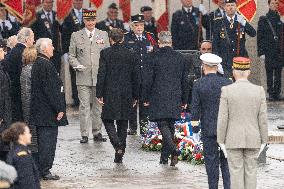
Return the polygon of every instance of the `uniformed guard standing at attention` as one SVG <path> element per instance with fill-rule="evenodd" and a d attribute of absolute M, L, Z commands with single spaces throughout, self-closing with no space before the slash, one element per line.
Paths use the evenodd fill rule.
<path fill-rule="evenodd" d="M 155 18 L 153 16 L 153 12 L 151 7 L 147 6 L 142 6 L 140 10 L 142 15 L 144 15 L 145 23 L 145 31 L 148 32 L 153 33 L 155 37 L 156 41 L 158 38 L 158 34 L 156 22 Z"/>
<path fill-rule="evenodd" d="M 62 25 L 62 42 L 61 40 L 62 46 L 62 50 L 65 62 L 68 62 L 68 55 L 70 43 L 71 36 L 73 32 L 79 31 L 80 29 L 84 28 L 84 25 L 82 15 L 82 10 L 83 0 L 73 0 L 73 8 L 70 13 L 64 20 L 63 24 Z M 76 83 L 76 73 L 72 66 L 70 66 L 70 74 L 71 78 L 72 94 L 73 102 L 72 106 L 75 107 L 79 106 L 79 101 L 77 88 Z"/>
<path fill-rule="evenodd" d="M 281 20 L 278 11 L 279 4 L 278 0 L 268 0 L 269 7 L 269 11 L 265 16 L 261 16 L 258 23 L 257 42 L 258 50 L 258 54 L 261 59 L 265 60 L 265 64 L 267 80 L 267 91 L 269 95 L 269 100 L 273 101 L 274 100 L 279 100 L 281 99 L 280 95 L 281 91 L 281 78 L 282 68 L 284 64 L 284 20 Z"/>
<path fill-rule="evenodd" d="M 139 94 L 141 94 L 143 78 L 144 76 L 143 70 L 144 71 L 147 58 L 149 58 L 149 54 L 154 51 L 157 47 L 157 43 L 153 34 L 149 32 L 144 31 L 144 15 L 138 14 L 137 15 L 131 16 L 131 27 L 132 31 L 130 32 L 125 34 L 125 44 L 127 48 L 134 50 L 139 59 L 139 64 L 137 65 L 137 69 L 139 69 L 138 73 L 138 77 L 139 89 L 140 90 Z M 147 120 L 147 107 L 144 107 L 142 102 L 139 102 L 139 122 L 141 127 L 143 120 Z M 136 135 L 137 133 L 137 121 L 136 119 L 134 120 L 130 120 L 129 123 L 129 129 L 128 134 L 131 135 Z M 133 111 L 137 112 L 137 107 L 134 107 Z M 140 130 L 142 135 L 143 132 Z"/>
<path fill-rule="evenodd" d="M 248 53 L 245 46 L 246 40 L 246 33 L 251 37 L 255 37 L 256 33 L 255 29 L 246 21 L 244 17 L 237 13 L 237 7 L 236 0 L 225 0 L 225 5 L 224 7 L 225 13 L 224 17 L 216 19 L 214 24 L 213 37 L 213 53 L 217 54 L 223 59 L 222 64 L 224 71 L 224 77 L 232 77 L 232 63 L 234 57 L 239 56 L 248 57 Z"/>
<path fill-rule="evenodd" d="M 218 189 L 219 171 L 219 165 L 221 166 L 221 170 L 223 179 L 223 183 L 224 189 L 230 189 L 230 175 L 229 170 L 228 163 L 222 151 L 219 151 L 219 147 L 217 143 L 217 123 L 219 107 L 221 91 L 221 88 L 232 83 L 231 80 L 217 75 L 218 64 L 222 63 L 222 59 L 218 56 L 210 53 L 206 53 L 200 56 L 200 58 L 203 62 L 202 66 L 205 76 L 195 81 L 193 88 L 192 101 L 192 124 L 194 127 L 198 125 L 194 123 L 200 120 L 201 124 L 201 140 L 203 141 L 204 151 L 205 165 L 208 178 L 209 189 Z"/>
<path fill-rule="evenodd" d="M 53 0 L 43 0 L 42 3 L 43 9 L 36 13 L 36 21 L 31 25 L 31 29 L 33 30 L 35 36 L 35 40 L 37 40 L 40 38 L 49 38 L 52 40 L 54 48 L 55 48 L 53 57 L 51 59 L 56 68 L 57 72 L 60 73 L 61 57 L 61 47 L 60 49 L 61 44 L 60 39 L 60 33 L 61 27 L 59 23 L 56 19 L 56 13 L 53 9 Z"/>
<path fill-rule="evenodd" d="M 20 28 L 19 24 L 16 19 L 15 17 L 8 13 L 8 12 L 4 4 L 0 3 L 0 30 L 1 32 L 0 39 L 8 39 L 9 37 L 17 34 Z"/>
<path fill-rule="evenodd" d="M 100 30 L 109 32 L 112 28 L 119 28 L 123 30 L 124 31 L 126 31 L 122 20 L 118 19 L 118 8 L 116 3 L 113 3 L 109 5 L 107 13 L 107 18 L 105 20 L 101 21 L 96 24 L 96 28 L 100 29 Z"/>
<path fill-rule="evenodd" d="M 202 31 L 200 26 L 201 26 L 199 22 L 202 21 L 202 25 L 207 28 L 209 18 L 207 14 L 207 12 L 203 4 L 200 4 L 199 8 L 194 7 L 192 4 L 192 0 L 181 0 L 182 5 L 182 9 L 175 12 L 172 17 L 171 30 L 171 32 L 173 36 L 173 45 L 174 49 L 179 50 L 198 50 L 200 40 L 201 42 L 202 40 Z M 201 16 L 202 18 L 199 17 Z"/>

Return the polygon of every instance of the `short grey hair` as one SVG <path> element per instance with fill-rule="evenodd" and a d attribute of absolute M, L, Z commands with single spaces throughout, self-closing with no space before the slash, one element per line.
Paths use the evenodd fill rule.
<path fill-rule="evenodd" d="M 44 53 L 44 51 L 50 43 L 51 44 L 52 44 L 52 40 L 49 38 L 41 38 L 36 41 L 36 46 L 35 44 L 38 53 Z"/>
<path fill-rule="evenodd" d="M 167 31 L 161 31 L 159 34 L 158 39 L 159 37 L 159 43 L 162 44 L 171 44 L 172 42 L 172 37 L 171 32 Z"/>
<path fill-rule="evenodd" d="M 18 32 L 17 37 L 17 41 L 20 43 L 26 43 L 26 41 L 30 38 L 33 33 L 33 32 L 30 28 L 24 27 Z"/>
<path fill-rule="evenodd" d="M 241 77 L 248 77 L 250 74 L 250 70 L 238 70 L 234 69 L 233 72 L 237 75 Z"/>

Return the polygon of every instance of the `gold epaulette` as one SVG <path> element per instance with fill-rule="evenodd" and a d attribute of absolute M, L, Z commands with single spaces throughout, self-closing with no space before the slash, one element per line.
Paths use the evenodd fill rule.
<path fill-rule="evenodd" d="M 19 156 L 24 156 L 28 155 L 27 151 L 21 151 L 17 153 L 17 156 L 21 157 Z"/>
<path fill-rule="evenodd" d="M 222 19 L 224 17 L 217 17 L 213 19 L 214 21 Z"/>

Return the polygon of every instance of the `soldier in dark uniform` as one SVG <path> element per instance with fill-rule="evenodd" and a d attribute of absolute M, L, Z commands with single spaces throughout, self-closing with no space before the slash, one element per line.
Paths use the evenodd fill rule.
<path fill-rule="evenodd" d="M 215 20 L 213 34 L 213 52 L 223 58 L 222 64 L 224 71 L 225 77 L 232 77 L 232 64 L 233 58 L 237 56 L 248 57 L 248 53 L 245 46 L 246 40 L 246 34 L 252 37 L 256 37 L 256 32 L 254 28 L 244 19 L 244 17 L 237 13 L 236 0 L 225 0 L 225 10 L 226 14 L 222 17 L 220 17 Z"/>
<path fill-rule="evenodd" d="M 49 38 L 53 41 L 53 45 L 55 49 L 54 51 L 54 55 L 51 60 L 55 66 L 58 73 L 60 73 L 61 57 L 61 50 L 60 45 L 61 47 L 60 40 L 60 35 L 61 27 L 59 23 L 56 19 L 56 12 L 52 10 L 53 8 L 53 0 L 43 0 L 42 3 L 43 9 L 36 13 L 36 20 L 32 25 L 31 27 L 35 35 L 35 39 L 44 38 Z"/>
<path fill-rule="evenodd" d="M 5 39 L 9 38 L 9 37 L 17 34 L 20 28 L 20 26 L 15 17 L 9 14 L 7 10 L 6 9 L 5 4 L 4 6 L 1 2 L 0 5 L 0 29 L 1 33 L 0 38 Z"/>
<path fill-rule="evenodd" d="M 206 53 L 200 56 L 204 66 L 202 66 L 205 76 L 195 81 L 193 88 L 192 101 L 192 124 L 194 127 L 197 126 L 195 123 L 200 120 L 201 124 L 201 139 L 203 142 L 204 149 L 205 165 L 208 177 L 209 189 L 218 189 L 219 171 L 219 164 L 220 164 L 222 173 L 224 189 L 230 189 L 230 177 L 228 163 L 223 153 L 219 151 L 219 147 L 217 143 L 217 123 L 219 106 L 221 91 L 221 87 L 231 84 L 230 80 L 226 78 L 217 76 L 218 64 L 222 62 L 222 59 L 218 56 L 210 53 Z"/>
<path fill-rule="evenodd" d="M 17 122 L 11 125 L 11 127 L 4 131 L 2 136 L 4 141 L 13 143 L 12 148 L 9 152 L 7 158 L 7 163 L 14 166 L 17 172 L 18 176 L 16 181 L 14 182 L 13 189 L 40 189 L 40 182 L 38 170 L 30 152 L 27 145 L 31 144 L 31 134 L 28 126 L 25 123 Z"/>
<path fill-rule="evenodd" d="M 118 8 L 116 3 L 113 3 L 109 5 L 107 14 L 107 18 L 105 20 L 101 21 L 96 24 L 96 28 L 100 29 L 100 30 L 109 32 L 112 28 L 119 28 L 123 30 L 124 31 L 126 31 L 124 27 L 123 21 L 119 19 L 118 18 Z"/>
<path fill-rule="evenodd" d="M 218 8 L 215 10 L 209 13 L 209 24 L 208 28 L 210 28 L 206 30 L 206 39 L 211 40 L 212 40 L 213 34 L 214 24 L 215 20 L 219 18 L 224 16 L 225 12 L 224 10 L 225 0 L 218 0 Z"/>
<path fill-rule="evenodd" d="M 142 6 L 140 10 L 143 15 L 144 15 L 145 23 L 145 31 L 148 32 L 153 33 L 155 37 L 156 41 L 158 38 L 158 34 L 156 22 L 155 18 L 152 16 L 153 12 L 152 13 L 152 8 L 148 6 Z"/>
<path fill-rule="evenodd" d="M 139 14 L 138 14 L 131 17 L 132 25 L 131 23 L 132 31 L 130 32 L 125 34 L 125 40 L 124 40 L 126 47 L 135 51 L 136 56 L 138 56 L 139 62 L 138 66 L 137 64 L 137 69 L 139 69 L 138 74 L 138 82 L 140 87 L 140 94 L 141 92 L 143 79 L 144 77 L 144 72 L 146 60 L 149 58 L 149 54 L 154 51 L 157 47 L 157 43 L 156 43 L 154 35 L 152 33 L 146 32 L 144 30 L 144 16 Z M 142 102 L 140 102 L 139 105 L 139 118 L 140 126 L 141 126 L 144 119 L 144 122 L 147 118 L 147 108 L 143 106 Z M 128 132 L 129 135 L 135 135 L 137 132 L 137 121 L 136 119 L 134 120 L 130 120 L 129 124 L 129 128 L 130 128 Z M 136 107 L 132 110 L 136 112 L 137 112 L 137 107 Z M 142 131 L 140 129 L 141 133 L 142 135 Z"/>
<path fill-rule="evenodd" d="M 62 25 L 62 50 L 64 58 L 65 61 L 68 62 L 68 55 L 70 42 L 71 36 L 72 33 L 80 30 L 85 27 L 84 26 L 84 25 L 82 17 L 82 10 L 83 0 L 73 0 L 73 8 L 70 13 L 64 20 L 63 24 Z M 76 73 L 72 66 L 69 67 L 70 71 L 71 78 L 72 94 L 73 102 L 72 106 L 75 107 L 79 106 L 79 101 L 77 88 L 76 83 Z"/>
<path fill-rule="evenodd" d="M 176 11 L 173 15 L 172 19 L 171 30 L 173 37 L 173 45 L 174 49 L 179 50 L 198 50 L 200 40 L 201 42 L 202 40 L 202 30 L 200 30 L 200 24 L 199 26 L 200 19 L 200 15 L 202 15 L 202 25 L 207 28 L 209 18 L 207 14 L 207 12 L 202 4 L 200 4 L 199 8 L 193 7 L 192 2 L 192 0 L 181 0 L 183 6 L 181 10 Z"/>
<path fill-rule="evenodd" d="M 258 31 L 257 40 L 258 50 L 258 54 L 261 58 L 265 60 L 265 64 L 267 79 L 267 91 L 269 95 L 269 100 L 279 100 L 281 91 L 281 78 L 282 68 L 284 64 L 284 22 L 280 20 L 280 16 L 277 10 L 279 5 L 277 0 L 268 0 L 269 7 L 269 11 L 265 16 L 261 16 L 258 23 Z"/>

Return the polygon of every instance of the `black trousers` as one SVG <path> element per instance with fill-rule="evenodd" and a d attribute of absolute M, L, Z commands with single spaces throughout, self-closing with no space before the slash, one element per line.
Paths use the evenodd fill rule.
<path fill-rule="evenodd" d="M 281 79 L 282 67 L 274 68 L 270 66 L 267 66 L 267 63 L 265 67 L 266 68 L 267 82 L 267 92 L 269 93 L 270 97 L 275 97 L 280 95 L 281 91 Z"/>
<path fill-rule="evenodd" d="M 231 184 L 230 181 L 230 177 L 229 168 L 227 160 L 224 156 L 223 152 L 220 150 L 219 152 L 219 147 L 217 141 L 217 137 L 204 137 L 202 138 L 204 149 L 204 157 L 206 170 L 208 177 L 208 179 L 209 189 L 218 189 L 219 175 L 219 165 L 221 168 L 224 189 L 230 189 Z"/>
<path fill-rule="evenodd" d="M 174 142 L 175 126 L 174 127 L 175 120 L 173 119 L 164 119 L 162 120 L 156 120 L 158 127 L 162 135 L 163 139 L 161 153 L 161 159 L 163 159 L 164 161 L 168 161 L 167 160 L 172 153 L 176 151 L 176 146 Z"/>
<path fill-rule="evenodd" d="M 117 130 L 114 123 L 114 120 L 102 120 L 104 124 L 111 143 L 113 145 L 114 149 L 121 149 L 125 150 L 126 146 L 127 130 L 128 126 L 128 120 L 116 120 Z"/>
<path fill-rule="evenodd" d="M 76 72 L 73 68 L 71 65 L 69 69 L 70 69 L 71 82 L 72 92 L 72 97 L 74 101 L 74 104 L 79 104 L 78 92 L 76 82 Z"/>
<path fill-rule="evenodd" d="M 37 127 L 38 143 L 38 159 L 36 164 L 38 164 L 38 168 L 40 173 L 40 176 L 44 176 L 50 173 L 50 169 L 52 168 L 55 155 L 57 141 L 58 131 L 58 127 L 54 126 L 55 127 L 49 126 L 45 126 L 47 127 Z"/>

